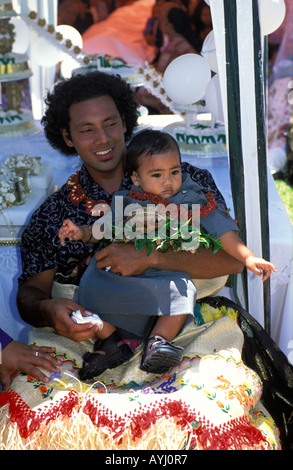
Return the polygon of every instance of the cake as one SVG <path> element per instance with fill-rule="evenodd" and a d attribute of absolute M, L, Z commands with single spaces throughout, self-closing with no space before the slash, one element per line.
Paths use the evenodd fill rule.
<path fill-rule="evenodd" d="M 12 52 L 15 37 L 14 26 L 10 21 L 12 17 L 16 15 L 12 8 L 12 3 L 4 0 L 0 0 L 0 137 L 13 137 L 32 134 L 37 131 L 35 125 L 32 112 L 30 95 L 29 78 L 32 74 L 30 70 L 27 56 L 24 54 L 17 54 Z"/>
<path fill-rule="evenodd" d="M 132 65 L 126 64 L 122 59 L 109 56 L 110 55 L 98 55 L 95 59 L 93 56 L 88 65 L 78 68 L 74 72 L 75 74 L 82 73 L 86 73 L 94 71 L 99 71 L 111 74 L 116 74 L 122 76 L 120 77 L 133 86 L 138 86 L 142 85 L 141 79 L 138 75 L 138 68 Z"/>
<path fill-rule="evenodd" d="M 17 15 L 13 9 L 12 2 L 10 2 L 6 0 L 0 0 L 0 18 L 3 17 L 12 17 Z"/>
<path fill-rule="evenodd" d="M 16 137 L 18 136 L 29 135 L 37 131 L 34 121 L 32 117 L 32 112 L 29 110 L 22 110 L 18 113 L 17 111 L 13 110 L 8 111 L 0 107 L 0 137 Z"/>
<path fill-rule="evenodd" d="M 0 82 L 29 78 L 32 74 L 29 68 L 27 57 L 25 54 L 8 53 L 4 54 L 0 54 Z M 1 48 L 1 34 L 0 36 L 0 50 Z M 1 24 L 1 17 L 0 22 Z"/>
<path fill-rule="evenodd" d="M 188 125 L 183 121 L 176 122 L 165 127 L 164 130 L 172 135 L 176 140 L 179 145 L 181 152 L 187 154 L 195 154 L 198 156 L 223 156 L 227 154 L 226 145 L 226 139 L 225 128 L 223 124 L 217 122 L 213 123 L 212 121 L 199 121 Z"/>

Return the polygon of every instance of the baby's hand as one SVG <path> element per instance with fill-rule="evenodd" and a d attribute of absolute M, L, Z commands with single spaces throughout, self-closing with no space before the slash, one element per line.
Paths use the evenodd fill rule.
<path fill-rule="evenodd" d="M 253 256 L 249 256 L 246 260 L 245 265 L 247 269 L 253 272 L 262 278 L 263 281 L 267 280 L 270 276 L 272 271 L 276 273 L 276 269 L 275 266 L 271 263 L 261 258 L 257 258 Z"/>
<path fill-rule="evenodd" d="M 78 240 L 82 239 L 83 235 L 83 231 L 82 231 L 81 227 L 76 226 L 71 220 L 67 219 L 65 220 L 64 220 L 63 224 L 59 231 L 59 236 L 61 245 L 64 246 L 65 244 L 65 240 L 66 238 L 70 240 Z"/>

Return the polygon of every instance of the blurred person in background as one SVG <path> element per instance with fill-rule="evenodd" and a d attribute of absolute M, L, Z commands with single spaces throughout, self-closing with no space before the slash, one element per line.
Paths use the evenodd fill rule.
<path fill-rule="evenodd" d="M 156 12 L 158 20 L 158 26 L 162 36 L 161 40 L 162 44 L 157 53 L 156 59 L 152 64 L 159 73 L 163 74 L 167 67 L 173 60 L 182 55 L 190 53 L 194 53 L 199 54 L 201 49 L 201 42 L 193 32 L 187 10 L 184 5 L 181 5 L 175 2 L 165 2 L 162 4 L 158 2 Z M 146 88 L 142 87 L 137 90 L 136 95 L 137 102 L 141 105 L 146 106 L 151 114 L 170 114 L 170 109 L 163 104 L 158 98 L 153 96 Z"/>
<path fill-rule="evenodd" d="M 197 37 L 200 43 L 200 51 L 204 41 L 206 37 L 210 32 L 213 28 L 212 25 L 212 21 L 210 8 L 204 0 L 200 0 L 194 10 L 190 17 L 193 27 L 194 33 Z"/>

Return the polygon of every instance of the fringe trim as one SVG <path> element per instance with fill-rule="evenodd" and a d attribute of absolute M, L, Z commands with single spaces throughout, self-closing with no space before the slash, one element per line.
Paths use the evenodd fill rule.
<path fill-rule="evenodd" d="M 86 394 L 80 394 L 72 389 L 65 397 L 36 410 L 32 410 L 15 391 L 0 394 L 0 449 L 5 450 L 63 450 L 99 449 L 108 450 L 237 450 L 253 449 L 266 450 L 272 447 L 260 430 L 251 424 L 246 416 L 239 417 L 216 427 L 181 400 L 173 400 L 166 398 L 156 400 L 150 405 L 144 406 L 123 416 L 118 416 L 99 402 L 94 396 Z"/>

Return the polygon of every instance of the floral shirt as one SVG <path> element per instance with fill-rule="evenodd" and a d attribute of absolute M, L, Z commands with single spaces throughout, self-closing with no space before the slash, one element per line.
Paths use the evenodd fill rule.
<path fill-rule="evenodd" d="M 23 234 L 21 248 L 22 266 L 23 272 L 19 279 L 20 284 L 41 272 L 52 269 L 57 269 L 56 279 L 58 282 L 78 284 L 80 277 L 83 273 L 91 256 L 97 247 L 93 244 L 76 241 L 67 241 L 64 247 L 60 244 L 58 233 L 65 219 L 70 219 L 77 225 L 93 224 L 96 219 L 91 213 L 92 208 L 101 201 L 111 204 L 112 197 L 92 179 L 83 165 L 81 170 L 71 176 L 67 182 L 56 192 L 49 196 L 46 200 L 33 214 L 29 224 Z M 214 181 L 209 171 L 196 168 L 185 162 L 181 164 L 183 172 L 188 172 L 192 180 L 201 185 L 204 192 L 213 194 L 219 206 L 226 208 L 225 202 Z M 120 190 L 129 190 L 132 184 L 129 176 L 125 175 L 121 183 Z"/>

